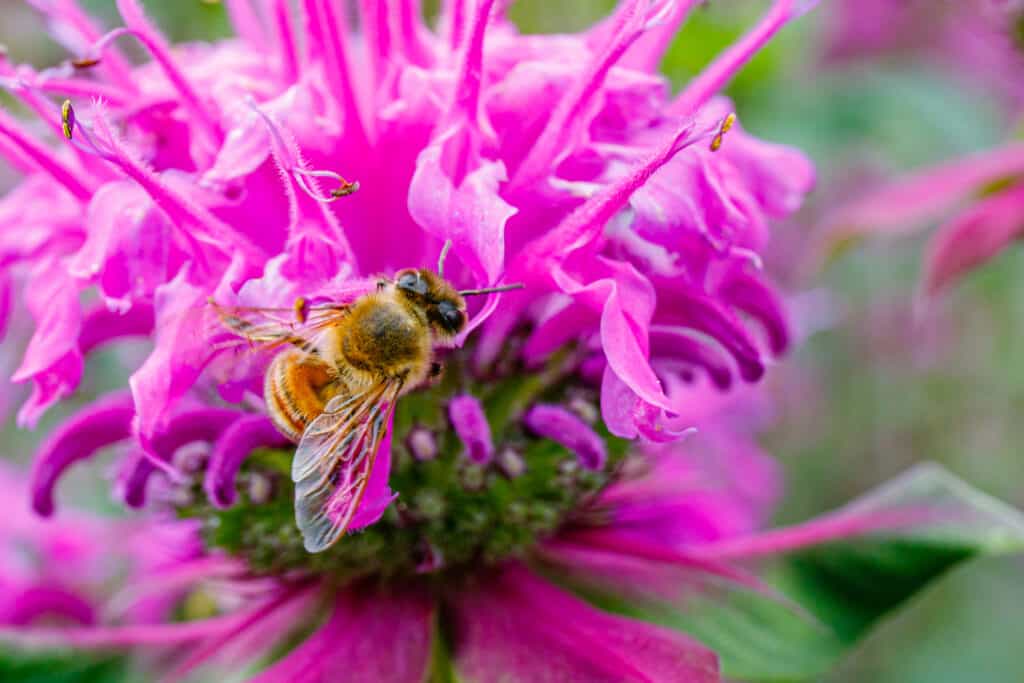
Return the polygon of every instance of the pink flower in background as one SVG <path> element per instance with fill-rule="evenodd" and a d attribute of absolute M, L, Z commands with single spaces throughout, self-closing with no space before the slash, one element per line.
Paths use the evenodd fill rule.
<path fill-rule="evenodd" d="M 1024 234 L 1024 144 L 1010 143 L 1002 147 L 915 172 L 835 208 L 826 215 L 822 230 L 826 252 L 855 238 L 870 235 L 903 235 L 928 227 L 941 219 L 944 223 L 929 241 L 922 276 L 922 293 L 934 296 L 972 270 L 984 264 L 1010 246 Z"/>
<path fill-rule="evenodd" d="M 195 523 L 169 524 L 141 519 L 130 520 L 96 517 L 77 511 L 55 522 L 44 521 L 25 506 L 26 478 L 11 468 L 4 467 L 0 472 L 0 500 L 5 501 L 0 521 L 0 584 L 3 596 L 0 602 L 0 625 L 7 627 L 29 627 L 54 624 L 90 626 L 112 618 L 137 625 L 161 622 L 166 619 L 181 593 L 169 590 L 147 595 L 116 590 L 115 586 L 136 586 L 161 576 L 171 567 L 196 556 L 201 550 Z"/>
<path fill-rule="evenodd" d="M 1018 76 L 1024 68 L 1024 4 L 1017 0 L 840 0 L 828 17 L 827 58 L 837 61 L 851 61 L 869 56 L 900 55 L 916 55 L 960 75 L 971 84 L 983 83 L 1003 97 L 1013 110 L 1019 113 L 1024 102 L 1024 84 Z"/>

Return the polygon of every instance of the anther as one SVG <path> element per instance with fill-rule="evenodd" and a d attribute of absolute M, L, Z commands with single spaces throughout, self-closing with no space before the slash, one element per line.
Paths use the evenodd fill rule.
<path fill-rule="evenodd" d="M 304 324 L 307 318 L 309 309 L 308 302 L 304 297 L 297 297 L 294 302 L 293 307 L 297 322 L 300 324 Z"/>
<path fill-rule="evenodd" d="M 75 124 L 75 114 L 70 99 L 65 99 L 61 106 L 61 123 L 63 134 L 68 140 L 72 140 Z"/>
<path fill-rule="evenodd" d="M 331 197 L 340 198 L 352 194 L 358 190 L 360 186 L 358 181 L 353 182 L 343 181 L 341 186 L 330 191 Z"/>
<path fill-rule="evenodd" d="M 77 59 L 71 60 L 71 65 L 77 69 L 85 69 L 93 67 L 99 64 L 101 60 L 99 57 L 86 57 Z"/>
<path fill-rule="evenodd" d="M 718 151 L 722 144 L 724 136 L 734 125 L 736 118 L 735 113 L 729 113 L 722 121 L 717 132 L 713 138 L 709 148 L 713 152 Z"/>

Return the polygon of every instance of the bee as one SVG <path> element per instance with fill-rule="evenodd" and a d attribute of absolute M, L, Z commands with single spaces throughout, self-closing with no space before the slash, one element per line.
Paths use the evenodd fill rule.
<path fill-rule="evenodd" d="M 522 288 L 522 284 L 458 291 L 442 275 L 444 251 L 436 273 L 428 269 L 403 269 L 393 279 L 379 278 L 376 289 L 346 304 L 307 305 L 301 298 L 295 303 L 293 323 L 281 319 L 279 308 L 234 308 L 211 303 L 226 329 L 253 344 L 279 350 L 270 363 L 265 375 L 264 394 L 267 410 L 278 431 L 298 444 L 292 464 L 296 521 L 308 552 L 317 553 L 329 548 L 346 532 L 362 500 L 380 446 L 399 398 L 441 370 L 434 358 L 435 348 L 449 346 L 467 324 L 465 297 Z"/>

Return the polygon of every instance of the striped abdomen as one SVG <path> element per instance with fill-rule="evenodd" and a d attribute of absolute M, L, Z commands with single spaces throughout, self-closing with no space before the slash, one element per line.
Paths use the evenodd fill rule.
<path fill-rule="evenodd" d="M 278 354 L 271 363 L 265 376 L 264 393 L 268 413 L 278 430 L 294 442 L 298 442 L 309 423 L 322 413 L 326 404 L 340 389 L 340 385 L 326 364 L 317 357 L 298 350 L 289 350 Z"/>

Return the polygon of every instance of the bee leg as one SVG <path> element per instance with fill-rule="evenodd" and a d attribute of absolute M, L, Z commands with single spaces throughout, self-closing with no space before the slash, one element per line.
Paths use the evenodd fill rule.
<path fill-rule="evenodd" d="M 439 377 L 443 371 L 443 365 L 440 363 L 435 361 L 431 363 L 429 371 L 429 376 L 431 379 Z"/>

